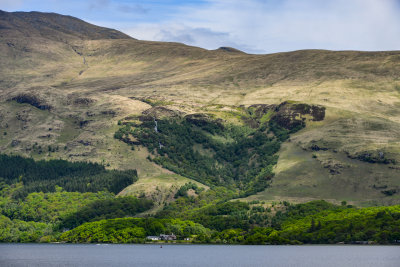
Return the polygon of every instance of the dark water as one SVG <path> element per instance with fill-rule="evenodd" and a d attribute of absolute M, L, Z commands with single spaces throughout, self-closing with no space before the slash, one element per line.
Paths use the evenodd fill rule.
<path fill-rule="evenodd" d="M 56 244 L 0 244 L 0 266 L 137 266 L 268 266 L 302 266 L 306 267 L 319 266 L 361 266 L 365 267 L 374 266 L 400 266 L 400 246 L 240 246 L 218 245 L 163 245 L 162 249 L 159 245 L 134 245 Z"/>

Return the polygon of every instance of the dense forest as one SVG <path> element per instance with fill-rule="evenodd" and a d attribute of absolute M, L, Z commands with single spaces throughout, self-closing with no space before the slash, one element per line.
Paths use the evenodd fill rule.
<path fill-rule="evenodd" d="M 138 199 L 131 197 L 117 197 L 112 193 L 102 191 L 94 193 L 90 192 L 83 193 L 79 192 L 66 192 L 60 187 L 56 187 L 56 192 L 40 193 L 31 193 L 23 199 L 15 199 L 11 197 L 12 191 L 17 189 L 11 186 L 3 189 L 0 193 L 0 242 L 43 242 L 56 241 L 61 232 L 67 228 L 72 228 L 88 221 L 129 216 L 134 216 L 138 213 L 148 210 L 152 207 L 152 201 L 144 199 Z"/>
<path fill-rule="evenodd" d="M 23 186 L 21 182 L 13 185 L 5 185 L 0 192 L 0 242 L 50 242 L 54 241 L 71 242 L 140 243 L 151 241 L 145 239 L 147 235 L 175 234 L 179 242 L 250 244 L 302 244 L 331 243 L 378 243 L 383 244 L 396 243 L 400 238 L 400 205 L 388 207 L 358 208 L 343 203 L 339 206 L 323 201 L 313 201 L 308 203 L 293 205 L 287 202 L 267 204 L 259 201 L 243 202 L 230 200 L 238 194 L 223 187 L 197 191 L 197 196 L 187 194 L 187 190 L 196 190 L 191 183 L 183 185 L 175 196 L 176 200 L 157 213 L 153 218 L 141 215 L 143 211 L 147 211 L 153 206 L 150 200 L 127 197 L 116 197 L 113 193 L 102 191 L 94 193 L 68 192 L 59 187 L 53 192 L 31 192 L 24 198 L 16 199 L 12 197 L 14 191 Z M 143 218 L 133 218 L 139 215 Z M 182 241 L 185 237 L 190 240 Z"/>
<path fill-rule="evenodd" d="M 32 159 L 19 156 L 0 155 L 0 188 L 6 184 L 10 185 L 21 181 L 24 185 L 13 192 L 13 198 L 22 198 L 33 192 L 55 192 L 57 185 L 70 192 L 95 192 L 107 190 L 116 194 L 129 185 L 133 183 L 137 180 L 137 174 L 136 170 L 119 171 L 120 170 L 106 170 L 104 166 L 96 163 L 78 162 L 71 162 L 63 160 L 35 161 Z"/>
<path fill-rule="evenodd" d="M 12 220 L 16 219 L 26 221 L 42 222 L 55 224 L 71 213 L 76 211 L 90 203 L 103 200 L 110 200 L 114 199 L 114 194 L 112 193 L 102 191 L 94 193 L 90 192 L 83 193 L 77 192 L 66 192 L 61 187 L 57 187 L 55 192 L 48 193 L 38 192 L 31 193 L 23 199 L 13 199 L 11 196 L 14 188 L 7 190 L 3 190 L 0 199 L 0 214 L 6 216 Z"/>
<path fill-rule="evenodd" d="M 109 199 L 97 200 L 83 207 L 77 211 L 63 218 L 60 224 L 60 228 L 67 228 L 71 229 L 76 227 L 86 222 L 90 222 L 105 219 L 118 218 L 135 215 L 135 214 L 143 212 L 150 209 L 153 205 L 152 201 L 145 199 L 139 199 L 132 197 L 117 197 L 119 198 Z"/>
<path fill-rule="evenodd" d="M 116 243 L 140 243 L 146 241 L 146 236 L 153 235 L 158 235 L 166 233 L 176 235 L 177 239 L 183 240 L 183 238 L 192 237 L 193 235 L 200 236 L 210 235 L 211 231 L 199 224 L 191 221 L 184 221 L 177 219 L 165 219 L 143 218 L 120 218 L 116 219 L 102 220 L 84 224 L 70 231 L 64 233 L 60 236 L 60 240 L 70 242 L 93 242 Z"/>
<path fill-rule="evenodd" d="M 278 224 L 263 227 L 255 226 L 241 228 L 242 222 L 238 221 L 217 230 L 210 224 L 211 228 L 205 227 L 201 224 L 191 220 L 169 219 L 156 219 L 152 218 L 146 219 L 132 218 L 103 220 L 84 224 L 61 235 L 60 240 L 70 242 L 92 242 L 123 243 L 132 242 L 141 243 L 146 241 L 145 236 L 150 235 L 157 235 L 161 233 L 176 234 L 178 240 L 189 237 L 191 242 L 208 243 L 255 244 L 319 244 L 352 243 L 356 244 L 373 243 L 387 244 L 399 242 L 400 238 L 400 206 L 365 208 L 359 209 L 349 206 L 337 206 L 321 201 L 314 201 L 305 204 L 293 205 L 287 204 L 286 210 L 269 217 Z M 247 204 L 234 203 L 234 204 L 217 205 L 207 215 L 211 217 L 224 214 L 231 213 L 239 206 L 243 205 L 243 209 L 249 211 Z"/>
<path fill-rule="evenodd" d="M 133 216 L 152 207 L 152 201 L 130 197 L 124 198 L 116 198 L 115 195 L 123 189 L 137 180 L 137 174 L 136 170 L 119 171 L 115 170 L 107 170 L 101 164 L 82 162 L 70 162 L 63 160 L 35 161 L 31 159 L 18 156 L 0 155 L 0 242 L 26 242 L 49 241 L 54 240 L 62 229 L 76 226 L 88 221 L 99 219 Z"/>
<path fill-rule="evenodd" d="M 182 118 L 151 120 L 145 120 L 140 123 L 128 122 L 115 133 L 116 138 L 136 146 L 131 137 L 136 138 L 140 144 L 148 148 L 154 156 L 148 159 L 174 172 L 211 186 L 222 186 L 239 189 L 242 196 L 253 194 L 266 188 L 273 175 L 272 168 L 277 162 L 278 157 L 276 155 L 280 148 L 281 142 L 287 139 L 290 133 L 301 129 L 301 126 L 291 130 L 284 129 L 273 122 L 265 122 L 254 128 L 244 125 L 240 126 L 221 122 L 208 117 L 200 117 L 193 116 Z"/>

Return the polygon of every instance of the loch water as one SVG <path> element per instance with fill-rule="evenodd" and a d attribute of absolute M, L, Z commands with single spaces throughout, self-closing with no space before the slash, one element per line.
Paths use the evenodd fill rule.
<path fill-rule="evenodd" d="M 285 266 L 307 267 L 320 266 L 336 267 L 357 266 L 367 267 L 371 266 L 400 267 L 400 246 L 315 245 L 291 246 L 252 246 L 230 245 L 191 245 L 169 244 L 158 245 L 152 244 L 147 245 L 119 244 L 0 244 L 0 267 L 13 266 L 113 266 L 169 266 L 173 267 L 186 266 L 216 266 L 220 267 L 229 266 L 272 266 L 276 267 Z"/>

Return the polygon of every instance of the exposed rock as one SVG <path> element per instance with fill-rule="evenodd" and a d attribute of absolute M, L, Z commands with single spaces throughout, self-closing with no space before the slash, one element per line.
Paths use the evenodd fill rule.
<path fill-rule="evenodd" d="M 259 119 L 261 119 L 262 116 L 272 110 L 273 111 L 277 111 L 277 105 L 271 104 L 273 105 L 263 104 L 256 104 L 249 106 L 249 109 L 253 109 L 254 111 L 255 116 Z"/>
<path fill-rule="evenodd" d="M 29 122 L 31 120 L 30 117 L 29 111 L 25 110 L 23 110 L 16 113 L 16 119 L 23 122 Z"/>
<path fill-rule="evenodd" d="M 132 145 L 139 145 L 141 144 L 139 140 L 131 135 L 125 135 L 121 140 L 126 143 Z"/>
<path fill-rule="evenodd" d="M 253 116 L 257 119 L 261 119 L 264 115 L 271 111 L 274 113 L 271 117 L 271 120 L 275 122 L 280 126 L 286 129 L 291 130 L 298 127 L 304 127 L 306 120 L 319 121 L 323 120 L 325 116 L 325 107 L 316 105 L 311 105 L 300 103 L 291 103 L 286 101 L 278 105 L 257 104 L 249 106 L 249 109 L 254 112 Z M 250 126 L 251 126 L 253 122 L 247 121 Z"/>
<path fill-rule="evenodd" d="M 20 144 L 22 142 L 19 140 L 12 140 L 11 145 L 13 147 L 14 147 Z"/>
<path fill-rule="evenodd" d="M 260 125 L 260 124 L 259 120 L 249 117 L 244 117 L 243 115 L 242 119 L 245 124 L 254 129 L 257 129 Z"/>
<path fill-rule="evenodd" d="M 377 190 L 385 189 L 389 186 L 386 185 L 378 186 L 374 184 L 372 187 Z"/>
<path fill-rule="evenodd" d="M 206 114 L 201 113 L 198 113 L 194 114 L 190 114 L 185 116 L 185 120 L 190 123 L 200 127 L 203 127 L 211 123 L 216 124 L 219 128 L 223 129 L 224 127 L 221 119 L 218 119 L 216 120 L 212 118 Z"/>
<path fill-rule="evenodd" d="M 380 192 L 387 196 L 391 196 L 399 192 L 399 190 L 395 189 L 391 189 L 387 190 L 383 190 Z"/>
<path fill-rule="evenodd" d="M 159 106 L 157 107 L 153 107 L 142 112 L 142 115 L 138 117 L 140 121 L 150 121 L 154 119 L 159 119 L 167 117 L 168 118 L 177 118 L 182 117 L 184 113 L 180 111 L 168 109 L 164 107 Z"/>
<path fill-rule="evenodd" d="M 313 151 L 318 151 L 323 150 L 321 151 L 326 151 L 329 149 L 327 148 L 318 146 L 317 144 L 314 144 L 310 146 L 310 149 Z"/>
<path fill-rule="evenodd" d="M 357 159 L 361 161 L 372 163 L 394 164 L 396 164 L 396 160 L 390 157 L 390 154 L 386 153 L 382 151 L 363 151 L 365 152 L 361 152 L 354 154 L 350 154 L 348 151 L 347 154 L 348 158 Z"/>
<path fill-rule="evenodd" d="M 80 140 L 77 142 L 84 145 L 85 146 L 89 146 L 93 144 L 89 141 L 85 140 Z"/>
<path fill-rule="evenodd" d="M 77 98 L 72 102 L 76 105 L 80 105 L 87 106 L 95 102 L 95 100 L 94 99 L 82 97 L 83 98 Z"/>
<path fill-rule="evenodd" d="M 82 153 L 72 153 L 67 156 L 69 157 L 85 157 L 90 156 L 90 152 L 84 152 Z"/>
<path fill-rule="evenodd" d="M 42 110 L 50 110 L 52 107 L 43 100 L 36 96 L 32 94 L 24 93 L 26 94 L 20 94 L 12 98 L 11 100 L 13 100 L 19 103 L 26 103 L 31 105 Z"/>
<path fill-rule="evenodd" d="M 102 113 L 100 114 L 107 115 L 112 115 L 110 116 L 115 117 L 116 113 L 114 110 L 105 110 L 100 112 Z"/>
<path fill-rule="evenodd" d="M 79 121 L 79 126 L 82 128 L 86 126 L 91 122 L 93 121 L 91 120 L 83 120 Z"/>
<path fill-rule="evenodd" d="M 278 125 L 289 130 L 295 129 L 296 128 L 305 126 L 305 122 L 307 118 L 306 115 L 313 117 L 309 120 L 316 121 L 320 121 L 324 119 L 325 115 L 325 107 L 314 105 L 303 104 L 299 103 L 294 103 L 284 102 L 276 107 L 276 114 L 270 119 L 275 121 Z"/>
<path fill-rule="evenodd" d="M 341 173 L 341 169 L 342 169 L 345 167 L 341 162 L 333 160 L 334 159 L 328 159 L 326 160 L 322 160 L 320 161 L 323 167 L 329 170 L 329 171 L 331 175 L 336 175 Z"/>
<path fill-rule="evenodd" d="M 324 120 L 325 116 L 325 110 L 326 108 L 322 106 L 313 105 L 312 104 L 310 113 L 313 117 L 312 121 L 320 121 Z"/>

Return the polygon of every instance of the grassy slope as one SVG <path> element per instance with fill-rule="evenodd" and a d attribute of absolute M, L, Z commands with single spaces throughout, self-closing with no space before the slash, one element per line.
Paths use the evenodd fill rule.
<path fill-rule="evenodd" d="M 174 200 L 174 197 L 179 188 L 185 184 L 185 183 L 192 182 L 203 188 L 208 189 L 208 187 L 202 184 L 192 180 L 173 173 L 166 173 L 164 174 L 156 175 L 142 176 L 139 181 L 128 187 L 123 190 L 119 195 L 126 196 L 133 196 L 140 197 L 144 195 L 147 198 L 152 199 L 154 203 L 154 207 L 150 210 L 144 213 L 146 214 L 155 212 L 159 210 L 166 204 Z"/>
<path fill-rule="evenodd" d="M 270 104 L 290 100 L 327 106 L 327 116 L 324 121 L 310 124 L 292 138 L 290 143 L 285 144 L 280 157 L 272 187 L 255 197 L 262 199 L 289 198 L 299 201 L 309 198 L 322 198 L 343 199 L 367 205 L 382 203 L 399 203 L 399 197 L 386 197 L 372 186 L 399 189 L 400 169 L 390 169 L 388 165 L 366 163 L 348 158 L 345 154 L 355 155 L 368 151 L 382 152 L 400 162 L 400 52 L 362 52 L 350 51 L 338 52 L 311 50 L 265 55 L 250 55 L 242 53 L 232 53 L 221 50 L 211 51 L 175 43 L 148 42 L 131 39 L 82 40 L 74 36 L 64 42 L 35 35 L 24 37 L 1 31 L 0 53 L 5 56 L 0 63 L 0 105 L 1 132 L 6 131 L 8 135 L 1 135 L 0 144 L 2 151 L 26 154 L 39 158 L 59 157 L 74 160 L 84 159 L 107 163 L 116 168 L 138 168 L 140 176 L 149 178 L 163 175 L 166 171 L 148 162 L 145 151 L 131 151 L 128 146 L 112 138 L 118 120 L 132 114 L 138 114 L 151 106 L 135 99 L 146 98 L 167 101 L 168 107 L 187 112 L 201 112 L 211 108 L 223 110 L 225 105 L 233 106 L 263 103 Z M 27 104 L 18 104 L 6 100 L 26 91 L 37 96 L 53 107 L 50 111 L 41 111 Z M 36 142 L 45 147 L 58 145 L 61 149 L 57 152 L 38 155 L 28 149 Z M 332 162 L 341 165 L 339 174 L 331 175 L 329 171 Z M 310 150 L 312 143 L 329 149 L 316 152 Z M 88 104 L 83 104 L 78 100 L 83 98 L 93 100 Z M 16 146 L 10 146 L 13 140 L 20 141 Z"/>
<path fill-rule="evenodd" d="M 263 192 L 248 198 L 248 200 L 290 200 L 294 202 L 302 202 L 313 199 L 329 199 L 337 203 L 344 200 L 354 204 L 366 206 L 382 204 L 389 205 L 399 203 L 400 199 L 398 194 L 388 197 L 381 192 L 390 188 L 400 188 L 400 173 L 398 167 L 384 164 L 374 164 L 349 158 L 345 152 L 353 154 L 359 151 L 384 151 L 398 158 L 398 147 L 399 133 L 398 124 L 367 116 L 360 118 L 354 116 L 340 117 L 330 120 L 329 115 L 319 127 L 320 122 L 311 124 L 305 129 L 294 135 L 289 142 L 283 145 L 278 164 L 275 170 L 276 175 L 271 187 Z M 322 147 L 330 148 L 326 151 L 312 151 L 309 145 L 315 143 Z M 331 169 L 337 173 L 331 173 Z"/>

